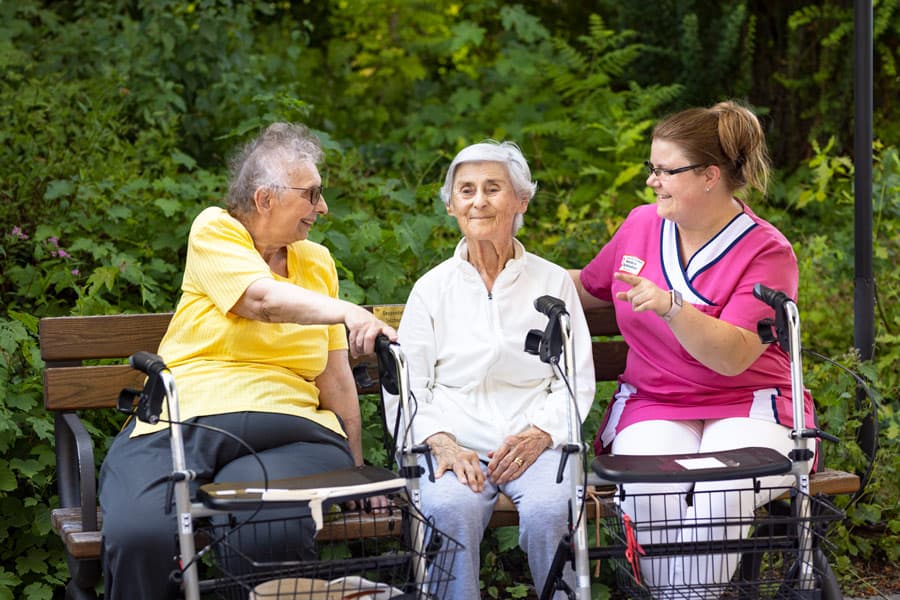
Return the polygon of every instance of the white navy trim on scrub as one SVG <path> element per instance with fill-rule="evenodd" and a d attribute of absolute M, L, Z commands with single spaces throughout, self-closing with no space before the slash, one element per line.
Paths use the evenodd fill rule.
<path fill-rule="evenodd" d="M 733 219 L 717 234 L 690 258 L 686 268 L 682 268 L 680 257 L 678 240 L 679 236 L 675 223 L 664 219 L 661 229 L 660 250 L 660 260 L 663 274 L 670 288 L 680 292 L 686 302 L 697 305 L 714 305 L 712 301 L 704 297 L 693 287 L 692 282 L 699 274 L 715 265 L 721 259 L 751 230 L 758 225 L 745 213 L 740 213 Z"/>

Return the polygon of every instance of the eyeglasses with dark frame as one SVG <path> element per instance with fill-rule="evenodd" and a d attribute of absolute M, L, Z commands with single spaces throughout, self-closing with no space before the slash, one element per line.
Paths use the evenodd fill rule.
<path fill-rule="evenodd" d="M 709 166 L 705 164 L 695 164 L 673 169 L 665 169 L 660 167 L 656 167 L 649 161 L 645 161 L 644 164 L 648 170 L 648 175 L 654 175 L 657 177 L 661 177 L 662 175 L 671 176 L 686 172 L 697 168 Z"/>
<path fill-rule="evenodd" d="M 272 187 L 283 189 L 288 189 L 307 192 L 307 199 L 312 206 L 316 206 L 320 199 L 321 199 L 325 189 L 324 186 L 304 187 L 299 187 L 279 185 L 273 185 Z"/>

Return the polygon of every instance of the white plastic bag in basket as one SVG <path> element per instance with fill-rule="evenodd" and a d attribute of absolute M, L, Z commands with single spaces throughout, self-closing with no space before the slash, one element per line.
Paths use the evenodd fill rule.
<path fill-rule="evenodd" d="M 352 598 L 354 600 L 385 600 L 402 596 L 401 591 L 386 584 L 376 582 L 357 576 L 349 576 L 327 581 L 320 579 L 296 578 L 286 578 L 271 580 L 256 586 L 250 595 L 249 600 L 343 600 Z"/>

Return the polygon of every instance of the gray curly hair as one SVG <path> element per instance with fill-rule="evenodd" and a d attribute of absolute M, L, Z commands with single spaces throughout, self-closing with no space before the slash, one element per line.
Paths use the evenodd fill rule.
<path fill-rule="evenodd" d="M 287 184 L 286 177 L 293 166 L 308 162 L 318 165 L 324 157 L 319 138 L 304 125 L 292 123 L 277 122 L 270 125 L 259 135 L 244 146 L 230 161 L 230 182 L 226 200 L 226 207 L 230 214 L 239 219 L 255 211 L 254 196 L 257 189 L 264 186 L 283 186 Z"/>
<path fill-rule="evenodd" d="M 488 139 L 465 148 L 458 153 L 449 166 L 444 183 L 440 190 L 440 196 L 445 205 L 449 206 L 456 169 L 461 163 L 476 162 L 497 162 L 505 165 L 515 193 L 519 198 L 529 201 L 533 198 L 537 189 L 537 184 L 532 181 L 530 169 L 524 156 L 519 147 L 513 142 L 508 141 L 500 142 Z M 523 215 L 517 214 L 513 226 L 513 236 L 517 233 L 523 223 Z"/>

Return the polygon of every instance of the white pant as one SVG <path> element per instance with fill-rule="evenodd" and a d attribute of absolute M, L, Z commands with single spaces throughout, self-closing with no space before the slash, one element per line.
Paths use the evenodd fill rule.
<path fill-rule="evenodd" d="M 714 482 L 663 484 L 625 484 L 626 496 L 620 506 L 636 523 L 651 522 L 655 524 L 650 531 L 640 531 L 637 537 L 638 543 L 673 543 L 689 541 L 712 541 L 745 537 L 749 534 L 749 525 L 710 526 L 710 522 L 720 522 L 725 516 L 733 523 L 739 515 L 744 523 L 752 516 L 756 507 L 769 501 L 772 496 L 768 493 L 754 494 L 752 478 Z M 615 437 L 612 447 L 613 454 L 656 455 L 717 451 L 751 446 L 768 447 L 786 455 L 795 447 L 788 428 L 771 422 L 747 418 L 728 418 L 715 420 L 675 421 L 654 420 L 641 422 L 628 426 Z M 739 554 L 710 554 L 700 555 L 663 557 L 641 560 L 641 575 L 644 582 L 662 598 L 669 597 L 665 590 L 678 591 L 678 598 L 713 598 L 716 594 L 704 593 L 703 587 L 727 583 L 733 575 L 739 559 Z M 789 474 L 758 478 L 763 488 L 792 486 L 794 475 Z M 691 505 L 686 503 L 687 493 L 693 490 Z M 657 527 L 665 520 L 668 527 Z"/>

